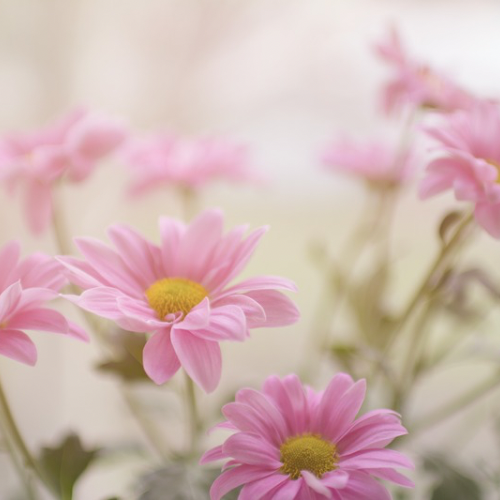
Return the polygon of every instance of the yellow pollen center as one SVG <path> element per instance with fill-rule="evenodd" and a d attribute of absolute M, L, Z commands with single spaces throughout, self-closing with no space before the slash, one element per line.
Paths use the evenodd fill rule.
<path fill-rule="evenodd" d="M 335 444 L 328 441 L 316 434 L 307 433 L 302 435 L 288 438 L 280 447 L 281 459 L 283 465 L 280 469 L 281 472 L 289 475 L 291 479 L 298 479 L 302 470 L 306 470 L 312 473 L 319 478 L 324 474 L 335 469 L 339 458 Z"/>
<path fill-rule="evenodd" d="M 145 292 L 147 298 L 150 306 L 157 314 L 160 319 L 164 319 L 166 315 L 182 312 L 184 316 L 187 314 L 208 295 L 208 291 L 200 284 L 185 278 L 164 278 L 153 283 Z"/>

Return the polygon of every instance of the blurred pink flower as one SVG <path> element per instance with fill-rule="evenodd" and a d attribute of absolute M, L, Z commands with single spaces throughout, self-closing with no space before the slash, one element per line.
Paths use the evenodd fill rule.
<path fill-rule="evenodd" d="M 59 312 L 44 307 L 45 302 L 59 296 L 58 292 L 67 281 L 63 274 L 62 266 L 51 257 L 38 253 L 33 254 L 19 262 L 20 247 L 17 242 L 13 241 L 0 248 L 0 353 L 15 360 L 31 365 L 35 365 L 37 358 L 36 347 L 30 339 L 22 330 L 38 330 L 65 334 L 87 341 L 87 335 L 81 328 L 69 321 Z"/>
<path fill-rule="evenodd" d="M 348 139 L 338 140 L 326 148 L 322 158 L 325 165 L 331 170 L 339 170 L 361 178 L 373 184 L 384 186 L 398 185 L 410 179 L 416 167 L 413 153 L 408 150 L 401 152 L 396 148 L 375 141 L 360 145 Z"/>
<path fill-rule="evenodd" d="M 152 189 L 165 185 L 174 185 L 192 189 L 199 188 L 210 182 L 220 179 L 243 182 L 248 181 L 257 182 L 263 179 L 249 167 L 247 148 L 224 139 L 212 138 L 206 138 L 194 139 L 180 138 L 170 134 L 163 134 L 131 142 L 124 152 L 125 161 L 130 164 L 134 178 L 131 187 L 131 194 L 142 194 Z"/>
<path fill-rule="evenodd" d="M 253 253 L 266 228 L 257 229 L 243 240 L 246 226 L 238 226 L 223 237 L 223 215 L 218 209 L 202 212 L 189 226 L 170 218 L 160 218 L 161 247 L 154 245 L 130 228 L 123 226 L 111 226 L 109 236 L 116 248 L 116 252 L 95 239 L 84 238 L 74 240 L 87 261 L 64 257 L 59 258 L 70 270 L 70 279 L 87 291 L 71 300 L 84 309 L 114 321 L 121 327 L 131 331 L 153 333 L 143 352 L 144 368 L 151 379 L 160 384 L 170 379 L 182 365 L 191 378 L 207 392 L 213 391 L 218 384 L 221 373 L 221 355 L 219 342 L 224 340 L 243 341 L 248 337 L 250 328 L 288 325 L 297 321 L 299 314 L 293 302 L 277 289 L 296 291 L 295 285 L 287 279 L 273 276 L 261 276 L 248 279 L 230 287 L 225 287 L 242 270 Z"/>
<path fill-rule="evenodd" d="M 398 32 L 392 28 L 386 41 L 375 45 L 375 52 L 394 69 L 394 78 L 386 84 L 383 94 L 383 104 L 386 112 L 390 113 L 406 105 L 431 108 L 446 112 L 461 109 L 466 109 L 475 103 L 475 98 L 444 75 L 437 72 L 427 65 L 416 61 L 408 57 L 402 45 Z"/>
<path fill-rule="evenodd" d="M 222 411 L 227 420 L 220 427 L 236 431 L 223 444 L 208 451 L 201 459 L 201 464 L 223 459 L 229 459 L 222 474 L 214 482 L 210 491 L 211 500 L 218 500 L 234 488 L 244 485 L 239 495 L 239 500 L 296 500 L 328 498 L 338 500 L 390 500 L 391 496 L 384 486 L 374 478 L 385 479 L 405 487 L 413 487 L 413 483 L 394 468 L 413 468 L 413 463 L 399 452 L 385 448 L 393 439 L 407 433 L 400 423 L 399 415 L 389 409 L 372 411 L 355 420 L 365 397 L 365 380 L 354 382 L 349 375 L 340 373 L 334 377 L 324 392 L 316 393 L 308 387 L 303 387 L 297 376 L 289 375 L 283 379 L 273 376 L 265 381 L 262 392 L 251 389 L 238 390 L 235 402 L 224 405 Z"/>
<path fill-rule="evenodd" d="M 26 214 L 30 228 L 34 233 L 39 234 L 50 224 L 53 207 L 52 191 L 56 182 L 64 178 L 71 182 L 81 182 L 88 177 L 100 159 L 113 151 L 125 138 L 125 127 L 118 121 L 99 114 L 79 110 L 54 125 L 40 131 L 6 136 L 0 139 L 0 180 L 5 182 L 11 191 L 21 185 L 24 192 Z"/>
<path fill-rule="evenodd" d="M 438 150 L 441 154 L 429 163 L 426 173 L 420 187 L 420 197 L 427 198 L 448 189 L 452 189 L 457 199 L 474 203 L 476 220 L 493 238 L 500 238 L 500 110 L 496 104 L 483 102 L 468 111 L 459 111 L 442 118 L 442 122 L 438 126 L 426 128 L 426 132 L 439 143 Z"/>

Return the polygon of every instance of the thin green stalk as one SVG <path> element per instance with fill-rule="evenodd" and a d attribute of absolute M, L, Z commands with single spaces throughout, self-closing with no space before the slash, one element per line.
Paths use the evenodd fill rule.
<path fill-rule="evenodd" d="M 186 396 L 187 418 L 189 422 L 189 455 L 196 456 L 199 449 L 199 440 L 201 427 L 201 423 L 198 411 L 198 407 L 196 398 L 195 387 L 193 381 L 185 371 L 186 385 Z"/>
<path fill-rule="evenodd" d="M 22 467 L 29 471 L 43 484 L 48 487 L 44 476 L 38 465 L 38 464 L 32 456 L 18 428 L 10 408 L 2 383 L 0 382 L 0 410 L 2 414 L 5 427 L 5 433 L 10 437 L 15 448 L 21 457 L 22 463 Z M 30 487 L 29 476 L 22 478 L 29 491 L 30 489 L 30 499 L 36 498 L 34 492 Z M 18 462 L 15 458 L 15 453 L 13 452 L 12 456 L 14 464 Z M 10 444 L 7 437 L 5 440 L 8 447 Z"/>
<path fill-rule="evenodd" d="M 196 192 L 191 188 L 187 186 L 179 188 L 179 190 L 181 201 L 181 210 L 183 218 L 185 222 L 189 222 L 193 218 L 196 213 L 197 209 L 197 205 Z"/>
<path fill-rule="evenodd" d="M 476 386 L 452 401 L 430 414 L 416 421 L 411 427 L 411 437 L 413 437 L 418 433 L 452 416 L 486 395 L 493 390 L 500 387 L 500 371 L 496 371 L 493 376 L 488 378 Z"/>
<path fill-rule="evenodd" d="M 385 354 L 387 354 L 396 339 L 398 334 L 411 316 L 418 305 L 428 292 L 429 286 L 433 279 L 446 261 L 450 256 L 453 250 L 457 247 L 461 240 L 462 235 L 465 230 L 473 220 L 473 214 L 471 213 L 462 219 L 449 241 L 442 247 L 440 252 L 414 293 L 407 305 L 396 321 L 397 327 L 395 328 L 386 345 Z"/>

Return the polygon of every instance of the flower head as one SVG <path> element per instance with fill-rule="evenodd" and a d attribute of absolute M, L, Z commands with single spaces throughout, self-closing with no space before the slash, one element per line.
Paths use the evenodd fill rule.
<path fill-rule="evenodd" d="M 243 341 L 248 337 L 250 328 L 288 325 L 298 320 L 298 312 L 293 302 L 278 290 L 295 290 L 295 285 L 287 279 L 271 276 L 261 276 L 248 279 L 232 286 L 227 286 L 244 267 L 251 256 L 266 228 L 259 228 L 243 239 L 247 227 L 239 226 L 223 236 L 223 214 L 216 209 L 201 213 L 189 226 L 170 218 L 160 218 L 161 246 L 154 245 L 130 228 L 123 226 L 114 226 L 109 229 L 109 236 L 117 250 L 112 249 L 96 240 L 80 238 L 75 241 L 87 261 L 64 257 L 60 259 L 70 271 L 70 279 L 86 290 L 82 295 L 72 299 L 82 308 L 114 321 L 121 327 L 131 331 L 153 333 L 144 348 L 143 359 L 145 371 L 157 383 L 163 383 L 172 377 L 182 365 L 191 378 L 207 392 L 215 390 L 221 375 L 221 355 L 219 342 L 224 340 Z"/>
<path fill-rule="evenodd" d="M 40 253 L 36 253 L 20 261 L 20 245 L 14 241 L 7 244 L 0 249 L 0 353 L 15 360 L 31 365 L 35 365 L 37 358 L 36 347 L 23 330 L 38 330 L 66 334 L 84 340 L 88 339 L 85 332 L 79 327 L 66 319 L 61 313 L 45 307 L 46 302 L 57 297 L 60 289 L 67 281 L 62 272 L 62 266 L 52 258 Z"/>
<path fill-rule="evenodd" d="M 261 178 L 249 166 L 247 148 L 224 139 L 212 138 L 189 139 L 177 137 L 170 134 L 162 134 L 132 142 L 125 151 L 125 160 L 131 167 L 134 177 L 131 189 L 132 194 L 141 194 L 158 187 L 171 185 L 194 189 L 199 188 L 214 180 L 223 179 L 231 181 L 257 181 Z"/>
<path fill-rule="evenodd" d="M 451 188 L 457 199 L 474 203 L 476 221 L 492 236 L 500 239 L 500 110 L 496 104 L 483 102 L 467 111 L 459 111 L 443 118 L 438 126 L 426 128 L 426 132 L 438 142 L 438 157 L 430 162 L 420 188 L 421 197 L 426 198 Z"/>
<path fill-rule="evenodd" d="M 413 487 L 413 483 L 394 469 L 414 467 L 411 461 L 398 452 L 385 448 L 393 439 L 406 433 L 397 414 L 389 410 L 374 410 L 355 420 L 366 393 L 364 379 L 355 383 L 347 374 L 338 374 L 333 378 L 325 391 L 317 393 L 307 387 L 303 387 L 297 376 L 291 375 L 282 379 L 272 376 L 266 380 L 262 392 L 245 388 L 237 392 L 235 402 L 225 405 L 222 411 L 227 420 L 222 427 L 235 431 L 223 444 L 208 451 L 201 459 L 201 464 L 223 459 L 229 460 L 222 473 L 213 484 L 210 491 L 211 500 L 218 500 L 234 488 L 244 485 L 239 496 L 239 500 L 296 500 L 325 498 L 339 500 L 390 500 L 390 494 L 376 478 L 388 480 L 405 487 Z"/>
<path fill-rule="evenodd" d="M 385 85 L 383 96 L 383 104 L 386 112 L 390 113 L 406 105 L 435 109 L 446 112 L 461 109 L 466 109 L 474 103 L 475 99 L 467 92 L 446 76 L 436 71 L 426 64 L 415 61 L 407 56 L 397 31 L 393 29 L 390 33 L 388 39 L 379 44 L 375 45 L 375 50 L 379 57 L 389 64 L 394 70 L 394 78 Z"/>
<path fill-rule="evenodd" d="M 50 127 L 36 132 L 6 136 L 0 140 L 0 180 L 4 181 L 11 190 L 20 186 L 24 190 L 25 202 L 25 209 L 29 225 L 33 232 L 40 233 L 49 225 L 52 215 L 52 191 L 56 182 L 64 178 L 71 182 L 81 182 L 88 177 L 100 159 L 115 150 L 125 137 L 124 126 L 119 122 L 96 113 L 77 111 Z"/>
<path fill-rule="evenodd" d="M 371 184 L 383 187 L 396 186 L 408 180 L 415 169 L 415 161 L 413 153 L 409 151 L 401 152 L 382 143 L 375 141 L 360 145 L 348 139 L 336 141 L 327 148 L 323 155 L 323 162 L 330 170 L 339 170 L 367 181 Z"/>

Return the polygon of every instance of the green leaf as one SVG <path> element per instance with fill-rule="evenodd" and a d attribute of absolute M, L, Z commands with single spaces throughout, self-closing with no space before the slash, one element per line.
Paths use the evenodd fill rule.
<path fill-rule="evenodd" d="M 101 362 L 97 366 L 98 370 L 112 374 L 123 380 L 130 382 L 151 381 L 144 370 L 142 360 L 142 353 L 147 337 L 143 334 L 121 330 L 113 336 L 113 343 L 119 353 L 118 357 Z"/>
<path fill-rule="evenodd" d="M 449 236 L 450 231 L 455 227 L 462 218 L 463 213 L 459 211 L 452 211 L 446 214 L 440 223 L 438 230 L 439 237 L 443 245 L 447 243 Z"/>
<path fill-rule="evenodd" d="M 61 443 L 54 447 L 43 447 L 38 460 L 42 471 L 46 478 L 48 483 L 55 494 L 63 500 L 72 500 L 73 489 L 77 481 L 97 455 L 99 450 L 85 450 L 82 446 L 80 439 L 76 434 L 70 434 L 63 439 Z"/>

